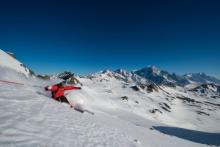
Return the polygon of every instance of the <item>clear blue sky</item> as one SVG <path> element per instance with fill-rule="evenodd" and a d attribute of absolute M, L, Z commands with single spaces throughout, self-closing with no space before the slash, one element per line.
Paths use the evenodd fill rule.
<path fill-rule="evenodd" d="M 28 66 L 38 73 L 54 73 L 66 70 L 71 70 L 77 73 L 86 74 L 108 68 L 112 69 L 121 68 L 130 70 L 141 68 L 148 65 L 154 65 L 171 72 L 181 73 L 196 72 L 204 72 L 220 78 L 220 2 L 211 0 L 186 0 L 182 1 L 162 0 L 135 0 L 131 1 L 127 0 L 83 0 L 81 1 L 67 0 L 54 1 L 50 0 L 33 0 L 29 1 L 17 0 L 0 0 L 0 48 L 9 51 L 14 52 L 18 58 Z"/>

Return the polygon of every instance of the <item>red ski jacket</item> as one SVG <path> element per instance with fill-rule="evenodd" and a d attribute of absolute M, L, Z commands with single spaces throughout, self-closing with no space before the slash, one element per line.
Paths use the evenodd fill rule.
<path fill-rule="evenodd" d="M 54 85 L 47 89 L 47 90 L 52 92 L 52 98 L 56 99 L 57 100 L 59 99 L 57 98 L 64 96 L 65 89 L 66 90 L 81 89 L 81 87 L 69 86 L 65 86 L 59 87 L 56 85 Z"/>

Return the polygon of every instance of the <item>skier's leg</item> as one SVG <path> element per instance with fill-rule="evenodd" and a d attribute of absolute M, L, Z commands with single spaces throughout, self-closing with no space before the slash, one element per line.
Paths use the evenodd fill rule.
<path fill-rule="evenodd" d="M 67 98 L 65 96 L 61 96 L 63 97 L 60 97 L 60 102 L 62 103 L 63 102 L 69 104 L 71 108 L 74 107 L 74 104 L 69 102 Z"/>
<path fill-rule="evenodd" d="M 60 97 L 60 101 L 66 103 L 71 104 L 69 102 L 65 96 L 61 96 L 63 97 Z"/>

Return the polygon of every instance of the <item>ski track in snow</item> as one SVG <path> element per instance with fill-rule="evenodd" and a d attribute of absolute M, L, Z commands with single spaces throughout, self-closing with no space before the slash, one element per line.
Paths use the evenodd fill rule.
<path fill-rule="evenodd" d="M 116 109 L 114 110 L 104 108 L 102 112 L 97 110 L 95 115 L 82 114 L 71 109 L 67 105 L 58 103 L 49 98 L 41 94 L 39 96 L 39 91 L 44 92 L 39 88 L 12 85 L 8 84 L 4 85 L 0 84 L 0 90 L 1 94 L 0 99 L 0 146 L 64 146 L 87 147 L 135 147 L 158 146 L 174 146 L 178 144 L 178 146 L 207 146 L 207 145 L 195 143 L 178 138 L 165 135 L 157 131 L 148 129 L 155 125 L 163 125 L 145 119 L 125 111 Z"/>
<path fill-rule="evenodd" d="M 219 103 L 220 99 L 212 99 L 204 97 L 199 97 L 191 93 L 185 93 L 181 90 L 164 87 L 164 90 L 169 92 L 173 96 L 185 96 L 199 102 L 187 102 L 180 99 L 168 97 L 163 91 L 147 93 L 143 90 L 135 91 L 131 89 L 129 84 L 112 77 L 110 71 L 105 74 L 98 74 L 94 79 L 82 78 L 80 80 L 84 85 L 81 90 L 69 91 L 65 93 L 68 99 L 95 113 L 95 115 L 91 115 L 87 113 L 80 113 L 70 108 L 68 105 L 59 103 L 50 98 L 50 93 L 44 92 L 44 87 L 58 82 L 59 80 L 44 81 L 33 77 L 28 77 L 28 70 L 21 66 L 21 63 L 0 50 L 0 56 L 4 61 L 4 67 L 0 66 L 0 80 L 5 80 L 22 83 L 25 85 L 19 85 L 0 82 L 0 146 L 7 147 L 13 146 L 27 147 L 31 146 L 64 147 L 142 147 L 197 147 L 220 146 L 220 128 L 219 124 L 220 120 L 220 110 L 219 106 L 210 103 Z M 122 100 L 122 96 L 127 96 L 128 100 Z M 160 110 L 153 113 L 149 110 Z M 197 110 L 202 111 L 201 114 L 197 114 Z M 161 107 L 166 106 L 167 110 Z M 203 101 L 210 102 L 208 104 Z"/>
<path fill-rule="evenodd" d="M 56 102 L 51 99 L 37 95 L 35 95 L 29 91 L 26 91 L 23 87 L 5 86 L 0 85 L 0 89 L 1 93 L 0 102 L 0 126 L 1 130 L 0 137 L 0 146 L 14 146 L 12 145 L 20 146 L 69 146 L 67 145 L 75 146 L 84 146 L 88 147 L 101 146 L 111 147 L 113 146 L 117 147 L 124 146 L 135 146 L 133 142 L 129 142 L 127 136 L 115 128 L 108 128 L 110 127 L 102 124 L 103 123 L 94 122 L 92 117 L 88 114 L 82 114 L 75 111 L 66 106 Z M 14 95 L 12 95 L 16 93 L 16 99 Z"/>

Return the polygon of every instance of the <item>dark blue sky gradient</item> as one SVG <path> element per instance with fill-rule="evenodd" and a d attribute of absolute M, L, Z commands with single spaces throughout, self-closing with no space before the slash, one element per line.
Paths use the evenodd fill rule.
<path fill-rule="evenodd" d="M 132 1 L 108 0 L 90 0 L 84 1 L 62 0 L 58 1 L 40 0 L 25 1 L 21 0 L 0 0 L 0 49 L 14 52 L 21 61 L 38 73 L 54 73 L 66 70 L 71 70 L 81 74 L 86 74 L 108 68 L 112 69 L 123 68 L 131 70 L 140 68 L 149 65 L 154 65 L 172 72 L 182 73 L 195 72 L 204 72 L 216 76 L 220 78 L 220 2 L 211 0 L 186 0 L 182 1 L 160 0 L 144 1 L 136 0 Z"/>

